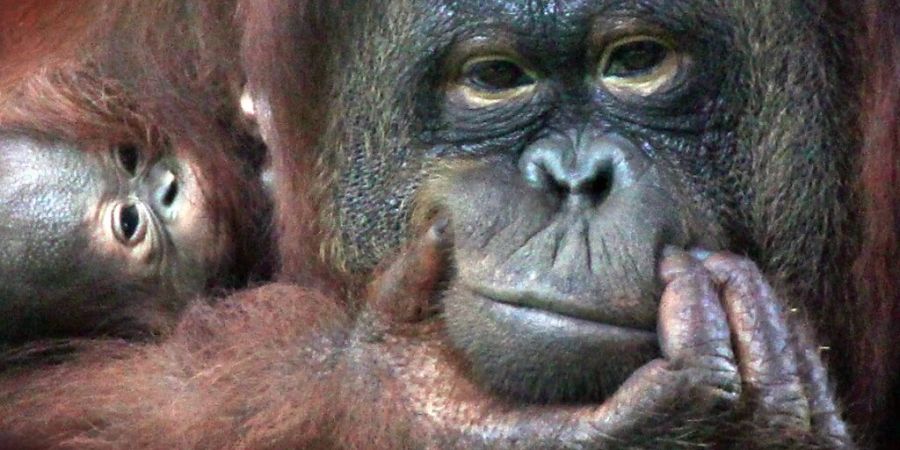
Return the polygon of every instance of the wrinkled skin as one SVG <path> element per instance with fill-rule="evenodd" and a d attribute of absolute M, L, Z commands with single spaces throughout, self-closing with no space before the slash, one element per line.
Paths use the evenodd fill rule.
<path fill-rule="evenodd" d="M 190 165 L 172 156 L 156 157 L 151 161 L 140 147 L 131 144 L 111 145 L 104 152 L 47 137 L 17 133 L 1 133 L 0 142 L 0 274 L 0 340 L 15 341 L 55 335 L 115 333 L 135 336 L 164 329 L 187 299 L 204 291 L 220 270 L 230 251 L 222 237 L 213 233 L 215 224 Z"/>
<path fill-rule="evenodd" d="M 448 358 L 460 357 L 459 368 L 444 367 L 435 352 L 403 346 L 391 368 L 415 366 L 420 359 L 444 369 L 410 376 L 413 411 L 442 403 L 436 373 L 443 373 L 454 387 L 458 377 L 509 402 L 564 404 L 565 412 L 590 403 L 597 411 L 574 413 L 583 430 L 557 411 L 530 424 L 515 413 L 480 432 L 506 442 L 548 443 L 561 434 L 574 445 L 614 439 L 653 447 L 669 439 L 698 442 L 732 439 L 729 427 L 754 429 L 759 446 L 849 445 L 807 317 L 820 312 L 804 310 L 842 278 L 811 261 L 842 252 L 841 232 L 849 205 L 845 184 L 850 137 L 841 135 L 846 118 L 830 106 L 845 100 L 835 86 L 839 58 L 818 41 L 814 2 L 794 2 L 776 17 L 767 2 L 722 4 L 702 1 L 650 4 L 623 2 L 446 2 L 435 0 L 356 8 L 345 53 L 355 55 L 335 83 L 336 107 L 326 167 L 336 167 L 339 182 L 326 192 L 336 202 L 328 218 L 340 232 L 337 252 L 347 266 L 361 271 L 386 258 L 407 232 L 434 216 L 446 217 L 453 237 L 445 287 L 438 295 Z M 426 413 L 438 428 L 492 422 L 494 410 L 473 408 L 460 417 L 458 411 Z M 717 253 L 704 260 L 664 253 L 665 248 L 703 248 Z M 722 253 L 725 249 L 752 256 L 760 264 Z M 665 414 L 658 425 L 642 415 L 647 412 Z M 390 346 L 362 354 L 390 354 Z"/>
<path fill-rule="evenodd" d="M 411 416 L 409 448 L 674 448 L 716 442 L 731 442 L 742 448 L 854 448 L 827 384 L 827 374 L 816 349 L 751 261 L 726 252 L 685 251 L 667 247 L 659 272 L 664 286 L 655 336 L 660 355 L 639 368 L 603 404 L 527 406 L 493 400 L 469 380 L 464 367 L 446 356 L 453 352 L 442 337 L 440 321 L 428 317 L 432 301 L 447 262 L 446 234 L 434 227 L 376 280 L 369 291 L 371 314 L 363 314 L 366 338 L 352 354 L 372 355 L 362 365 L 355 357 L 346 371 L 362 372 L 361 386 L 377 386 L 403 400 L 408 411 L 425 413 Z M 361 410 L 359 420 L 372 412 Z"/>

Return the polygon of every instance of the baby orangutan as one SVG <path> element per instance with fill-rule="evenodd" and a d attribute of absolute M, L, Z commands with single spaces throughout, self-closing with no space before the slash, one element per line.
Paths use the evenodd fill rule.
<path fill-rule="evenodd" d="M 18 89 L 0 98 L 0 320 L 0 341 L 17 342 L 41 337 L 87 335 L 150 336 L 164 332 L 187 300 L 212 289 L 234 287 L 260 270 L 262 216 L 266 215 L 266 200 L 251 162 L 238 159 L 237 140 L 211 126 L 202 126 L 207 118 L 186 110 L 178 127 L 162 125 L 144 114 L 111 83 L 82 70 L 48 70 L 22 82 Z"/>

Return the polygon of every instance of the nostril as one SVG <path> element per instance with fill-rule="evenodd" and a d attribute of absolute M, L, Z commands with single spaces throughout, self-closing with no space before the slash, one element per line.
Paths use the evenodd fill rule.
<path fill-rule="evenodd" d="M 154 183 L 156 186 L 154 196 L 154 201 L 157 207 L 165 209 L 171 208 L 177 200 L 179 194 L 180 188 L 178 179 L 171 170 L 166 169 L 156 172 L 154 179 Z"/>
<path fill-rule="evenodd" d="M 534 187 L 556 195 L 563 196 L 569 194 L 569 187 L 560 181 L 557 177 L 553 175 L 554 171 L 548 164 L 547 160 L 540 158 L 534 158 L 526 163 L 524 173 L 524 177 L 529 184 Z"/>
<path fill-rule="evenodd" d="M 553 195 L 557 197 L 563 197 L 567 196 L 571 193 L 569 187 L 561 183 L 553 177 L 549 176 L 545 176 L 544 186 L 547 191 Z"/>
<path fill-rule="evenodd" d="M 578 193 L 590 199 L 593 204 L 598 204 L 603 202 L 612 190 L 613 182 L 613 173 L 609 170 L 601 170 L 591 177 L 587 179 L 573 190 L 574 193 Z"/>
<path fill-rule="evenodd" d="M 526 182 L 533 187 L 563 198 L 580 206 L 598 205 L 606 201 L 620 189 L 623 189 L 635 182 L 639 173 L 646 169 L 647 163 L 641 157 L 640 153 L 630 141 L 617 135 L 593 133 L 583 139 L 564 139 L 564 135 L 553 139 L 547 138 L 536 142 L 524 151 L 520 158 L 519 165 Z"/>
<path fill-rule="evenodd" d="M 167 207 L 167 208 L 172 206 L 179 192 L 179 187 L 177 179 L 173 179 L 169 184 L 164 193 L 162 197 L 161 202 L 162 206 Z"/>
<path fill-rule="evenodd" d="M 540 148 L 527 154 L 523 169 L 523 174 L 526 180 L 533 186 L 562 197 L 572 196 L 582 198 L 587 198 L 593 201 L 601 201 L 606 198 L 613 186 L 614 178 L 614 171 L 613 162 L 609 156 L 603 152 L 598 152 L 567 156 L 556 151 Z"/>
<path fill-rule="evenodd" d="M 566 172 L 567 163 L 563 160 L 564 152 L 559 149 L 559 144 L 552 142 L 542 142 L 526 150 L 520 160 L 521 171 L 526 182 L 533 187 L 556 194 L 566 195 L 571 189 Z"/>

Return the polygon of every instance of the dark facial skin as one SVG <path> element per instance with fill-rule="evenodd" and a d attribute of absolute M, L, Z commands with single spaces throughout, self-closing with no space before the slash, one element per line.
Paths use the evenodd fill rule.
<path fill-rule="evenodd" d="M 421 57 L 400 68 L 382 67 L 360 55 L 362 67 L 376 67 L 363 75 L 350 73 L 340 86 L 379 86 L 379 76 L 394 80 L 377 97 L 391 100 L 338 111 L 386 110 L 384 122 L 410 124 L 380 145 L 368 146 L 348 136 L 337 193 L 337 216 L 351 267 L 366 268 L 402 238 L 407 220 L 437 215 L 449 218 L 453 236 L 453 272 L 442 302 L 450 338 L 471 364 L 474 376 L 497 391 L 519 399 L 583 401 L 608 397 L 634 370 L 659 355 L 656 332 L 661 287 L 658 270 L 663 247 L 729 249 L 787 262 L 768 266 L 776 277 L 797 278 L 804 269 L 789 266 L 797 256 L 773 245 L 790 237 L 798 248 L 821 253 L 821 229 L 829 223 L 828 211 L 774 211 L 783 228 L 754 242 L 747 229 L 774 231 L 753 208 L 752 199 L 774 195 L 786 202 L 798 193 L 778 178 L 801 168 L 834 181 L 830 184 L 810 183 L 816 194 L 839 196 L 840 176 L 830 172 L 841 156 L 825 155 L 812 166 L 793 162 L 790 152 L 809 145 L 775 141 L 770 148 L 737 142 L 735 130 L 769 139 L 764 130 L 740 128 L 733 118 L 747 106 L 741 71 L 747 64 L 732 42 L 746 31 L 732 26 L 740 12 L 699 1 L 637 6 L 628 2 L 555 2 L 539 8 L 530 2 L 429 2 L 400 6 L 388 29 L 419 29 L 406 38 L 363 32 L 370 53 L 387 46 Z M 791 113 L 810 118 L 823 114 L 802 103 L 776 97 L 770 108 L 790 107 Z M 777 157 L 786 165 L 751 182 L 752 160 L 771 162 Z M 370 118 L 348 118 L 353 130 Z M 811 126 L 806 137 L 815 142 L 820 131 Z M 772 55 L 793 62 L 799 55 Z M 350 92 L 348 102 L 367 94 Z M 797 39 L 785 30 L 784 41 Z"/>
<path fill-rule="evenodd" d="M 411 448 L 478 448 L 677 449 L 709 446 L 740 449 L 855 449 L 827 382 L 828 375 L 808 331 L 786 310 L 753 262 L 727 252 L 685 251 L 666 246 L 661 257 L 659 276 L 664 287 L 659 304 L 657 334 L 660 354 L 630 374 L 625 382 L 603 402 L 569 405 L 504 402 L 486 393 L 467 373 L 468 366 L 454 363 L 439 321 L 429 320 L 430 298 L 442 288 L 441 275 L 449 262 L 447 248 L 451 235 L 441 219 L 377 274 L 366 292 L 368 308 L 357 322 L 356 336 L 363 337 L 352 344 L 340 370 L 363 379 L 352 387 L 361 405 L 368 405 L 367 398 L 398 398 L 411 415 L 374 414 L 364 406 L 350 404 L 347 424 L 360 423 L 363 418 L 381 420 L 389 436 L 400 435 L 398 442 Z M 353 426 L 338 427 L 335 440 L 354 439 Z"/>
<path fill-rule="evenodd" d="M 0 340 L 21 340 L 43 335 L 96 334 L 106 333 L 136 335 L 158 331 L 190 296 L 203 292 L 227 249 L 221 237 L 213 233 L 213 224 L 190 164 L 170 156 L 148 161 L 139 146 L 128 144 L 114 145 L 97 152 L 73 143 L 19 133 L 2 133 L 0 143 L 0 251 Z"/>

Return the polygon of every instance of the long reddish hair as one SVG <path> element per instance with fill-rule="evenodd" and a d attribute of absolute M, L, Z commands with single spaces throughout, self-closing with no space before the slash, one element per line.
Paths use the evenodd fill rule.
<path fill-rule="evenodd" d="M 896 381 L 900 372 L 900 3 L 895 0 L 865 0 L 862 10 L 862 26 L 857 42 L 863 78 L 861 97 L 862 113 L 860 117 L 861 134 L 859 191 L 862 204 L 863 245 L 853 266 L 856 294 L 855 314 L 861 314 L 868 325 L 856 337 L 858 348 L 853 367 L 850 412 L 862 422 L 877 421 L 879 415 L 893 412 L 893 417 L 882 417 L 888 424 L 899 419 L 900 395 Z M 859 11 L 859 2 L 851 2 L 854 6 L 849 11 Z"/>

